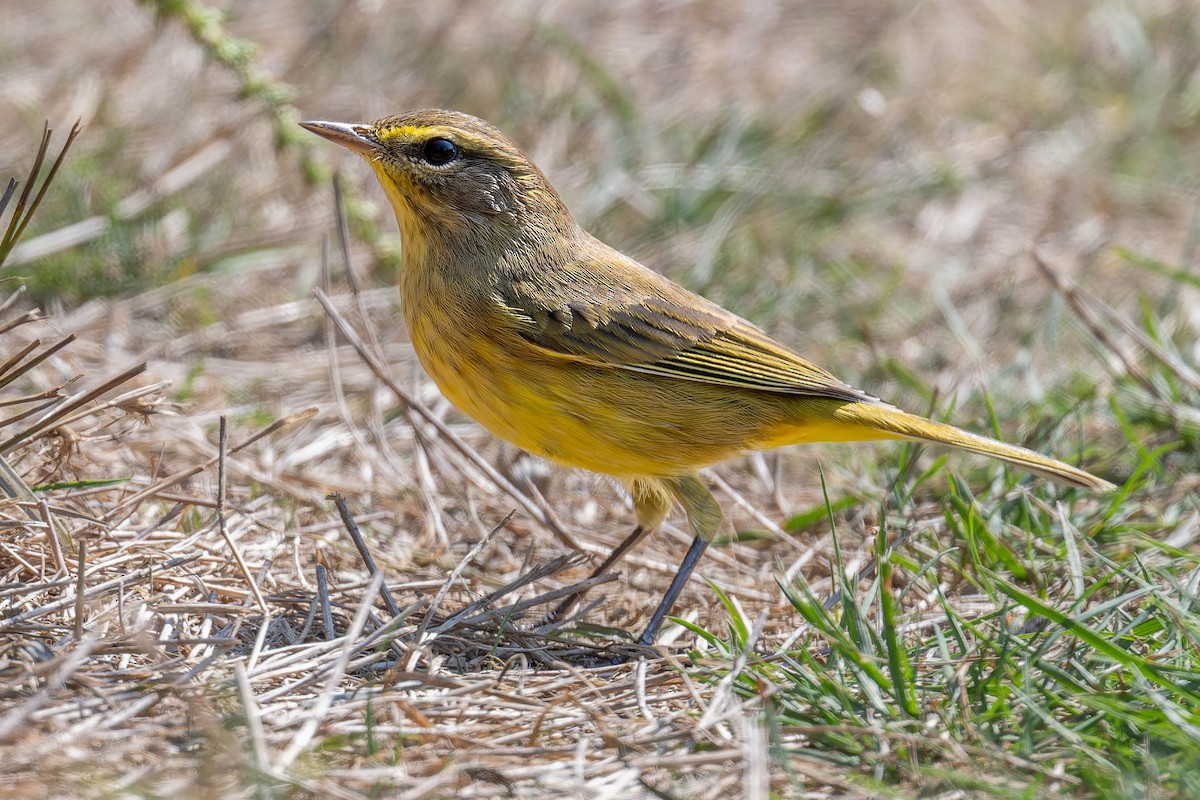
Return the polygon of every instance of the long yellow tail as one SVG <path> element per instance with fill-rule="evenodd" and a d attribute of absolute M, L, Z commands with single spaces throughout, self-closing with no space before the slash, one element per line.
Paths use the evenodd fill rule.
<path fill-rule="evenodd" d="M 888 406 L 865 403 L 849 403 L 839 407 L 834 415 L 842 421 L 881 432 L 888 438 L 899 438 L 936 443 L 966 450 L 1000 460 L 1063 484 L 1101 491 L 1115 489 L 1114 485 L 1085 471 L 1022 447 L 1011 445 L 948 425 L 916 416 Z"/>

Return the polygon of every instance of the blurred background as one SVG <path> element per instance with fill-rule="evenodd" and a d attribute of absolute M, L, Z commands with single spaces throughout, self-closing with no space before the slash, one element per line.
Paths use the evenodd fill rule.
<path fill-rule="evenodd" d="M 1141 260 L 1193 267 L 1200 113 L 1200 24 L 1191 2 L 674 2 L 288 2 L 9 0 L 0 29 L 0 174 L 24 174 L 44 118 L 63 133 L 78 116 L 87 126 L 33 230 L 58 238 L 27 239 L 6 274 L 21 274 L 40 303 L 71 308 L 93 297 L 130 294 L 200 273 L 220 274 L 240 303 L 288 289 L 304 297 L 321 238 L 332 233 L 327 171 L 343 171 L 361 256 L 357 266 L 385 284 L 398 265 L 399 238 L 367 168 L 291 125 L 298 117 L 364 121 L 416 107 L 450 107 L 485 117 L 512 135 L 546 171 L 585 226 L 613 245 L 764 325 L 814 358 L 878 384 L 893 357 L 945 390 L 984 374 L 1007 373 L 1036 390 L 1036 370 L 1059 368 L 1049 340 L 1051 294 L 1027 254 L 1042 246 L 1058 268 L 1117 302 L 1157 290 Z M 93 216 L 103 221 L 81 240 L 62 228 Z"/>

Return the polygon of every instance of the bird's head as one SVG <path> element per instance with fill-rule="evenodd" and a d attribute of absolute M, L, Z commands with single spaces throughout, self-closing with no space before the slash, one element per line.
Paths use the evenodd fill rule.
<path fill-rule="evenodd" d="M 557 193 L 534 163 L 506 135 L 484 120 L 462 113 L 443 110 L 422 110 L 392 116 L 367 124 L 315 121 L 299 123 L 306 129 L 359 154 L 371 165 L 394 207 L 407 246 L 419 243 L 410 240 L 432 236 L 458 238 L 486 236 L 491 239 L 525 229 L 563 234 L 575 226 Z"/>

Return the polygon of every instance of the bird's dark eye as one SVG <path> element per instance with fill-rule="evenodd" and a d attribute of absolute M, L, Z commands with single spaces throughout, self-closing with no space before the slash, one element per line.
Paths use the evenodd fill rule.
<path fill-rule="evenodd" d="M 425 143 L 422 152 L 422 156 L 427 163 L 436 166 L 442 166 L 454 160 L 459 154 L 459 149 L 453 142 L 444 138 L 432 138 Z"/>

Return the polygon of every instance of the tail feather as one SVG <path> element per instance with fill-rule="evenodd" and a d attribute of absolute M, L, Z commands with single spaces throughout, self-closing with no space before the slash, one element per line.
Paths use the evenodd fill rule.
<path fill-rule="evenodd" d="M 1115 488 L 1113 484 L 1083 470 L 1025 448 L 1008 444 L 945 424 L 919 417 L 882 404 L 850 403 L 840 407 L 835 414 L 844 420 L 900 438 L 933 443 L 958 448 L 1000 460 L 1033 473 L 1066 485 L 1106 492 Z"/>

